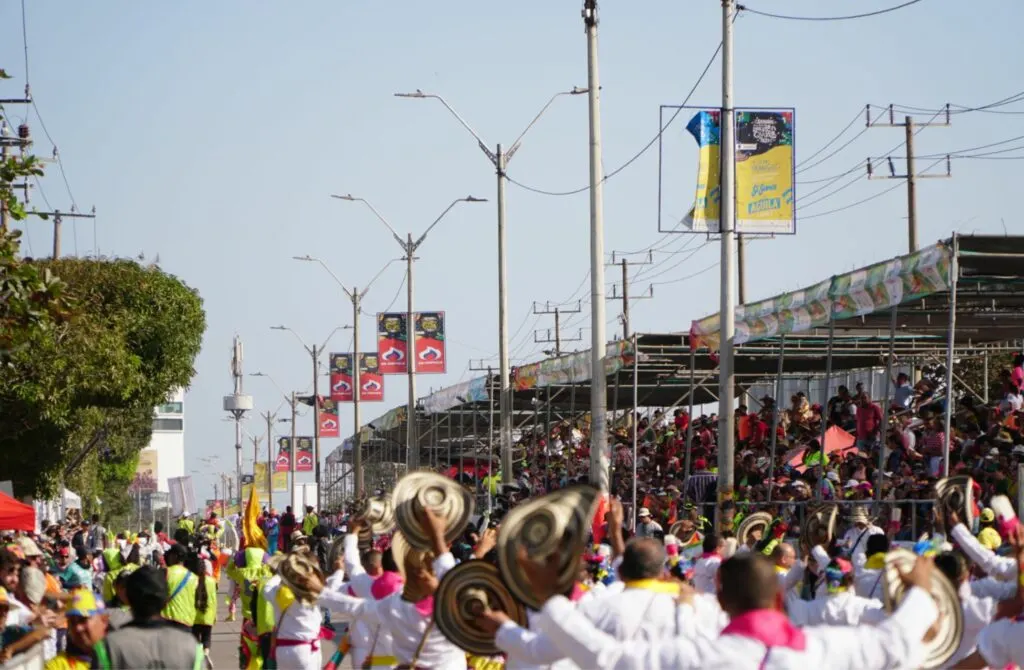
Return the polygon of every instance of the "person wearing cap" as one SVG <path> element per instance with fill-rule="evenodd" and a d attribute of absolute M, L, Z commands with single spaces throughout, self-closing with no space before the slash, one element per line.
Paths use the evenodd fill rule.
<path fill-rule="evenodd" d="M 91 668 L 92 650 L 97 643 L 105 637 L 107 629 L 103 605 L 90 590 L 78 589 L 72 596 L 65 616 L 67 620 L 68 640 L 67 648 L 46 663 L 45 670 L 87 670 Z"/>
<path fill-rule="evenodd" d="M 143 566 L 133 572 L 127 579 L 126 589 L 133 617 L 132 622 L 118 630 L 112 632 L 93 646 L 94 659 L 92 667 L 107 670 L 134 668 L 200 668 L 205 658 L 202 645 L 197 643 L 190 630 L 186 631 L 176 623 L 165 619 L 161 614 L 168 602 L 169 584 L 163 570 L 150 566 Z"/>
<path fill-rule="evenodd" d="M 1002 544 L 1002 539 L 998 531 L 994 528 L 995 518 L 995 512 L 990 508 L 984 508 L 981 513 L 979 519 L 980 529 L 977 535 L 978 542 L 984 547 L 992 551 L 997 550 Z"/>
<path fill-rule="evenodd" d="M 638 512 L 638 523 L 635 530 L 636 537 L 654 537 L 656 533 L 663 533 L 663 527 L 652 519 L 651 511 L 646 507 L 641 507 Z"/>
<path fill-rule="evenodd" d="M 163 612 L 163 617 L 182 626 L 187 630 L 191 632 L 196 616 L 196 595 L 199 579 L 194 573 L 185 566 L 187 551 L 180 545 L 175 545 L 165 554 L 166 570 L 166 577 L 169 593 Z"/>

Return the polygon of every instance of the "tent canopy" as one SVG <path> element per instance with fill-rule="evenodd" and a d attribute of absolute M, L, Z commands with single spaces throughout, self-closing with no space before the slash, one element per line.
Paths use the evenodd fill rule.
<path fill-rule="evenodd" d="M 35 531 L 35 509 L 30 505 L 22 503 L 0 491 L 0 530 L 8 530 L 30 532 Z"/>

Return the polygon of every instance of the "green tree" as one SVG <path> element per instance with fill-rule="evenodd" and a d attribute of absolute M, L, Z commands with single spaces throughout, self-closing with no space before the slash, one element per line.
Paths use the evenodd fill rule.
<path fill-rule="evenodd" d="M 194 375 L 194 360 L 199 351 L 206 322 L 201 300 L 195 291 L 157 267 L 126 260 L 63 259 L 35 263 L 38 269 L 61 277 L 74 312 L 56 327 L 32 331 L 25 347 L 11 353 L 10 366 L 0 380 L 0 452 L 0 471 L 11 473 L 18 495 L 54 493 L 66 469 L 85 499 L 98 495 L 104 502 L 125 496 L 140 451 L 149 441 L 153 406 L 164 402 L 173 388 L 187 386 Z"/>

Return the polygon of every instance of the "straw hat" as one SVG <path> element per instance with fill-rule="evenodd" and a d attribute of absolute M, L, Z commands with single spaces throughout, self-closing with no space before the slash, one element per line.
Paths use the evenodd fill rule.
<path fill-rule="evenodd" d="M 825 546 L 829 544 L 835 535 L 835 530 L 838 513 L 838 505 L 833 503 L 828 503 L 813 507 L 809 510 L 801 529 L 800 545 L 808 547 L 812 547 L 819 544 Z"/>
<path fill-rule="evenodd" d="M 760 529 L 762 532 L 762 538 L 772 522 L 772 515 L 767 512 L 755 512 L 743 518 L 737 529 L 736 534 L 737 540 L 740 545 L 748 545 L 748 536 L 753 530 Z"/>
<path fill-rule="evenodd" d="M 697 533 L 696 525 L 692 521 L 688 530 L 684 529 L 684 524 L 688 522 L 686 520 L 675 522 L 670 528 L 669 535 L 674 536 L 678 543 L 685 547 L 691 544 Z"/>
<path fill-rule="evenodd" d="M 974 518 L 973 479 L 965 474 L 939 480 L 935 485 L 936 497 L 940 503 L 939 511 L 942 515 L 942 521 L 947 534 L 952 530 L 952 526 L 949 522 L 949 513 L 954 512 L 958 515 L 961 522 L 968 528 L 973 528 Z"/>
<path fill-rule="evenodd" d="M 939 667 L 948 662 L 960 645 L 963 635 L 963 614 L 956 589 L 944 574 L 935 569 L 932 575 L 931 593 L 939 610 L 938 631 L 931 639 L 927 639 L 921 643 L 926 649 L 925 660 L 920 667 L 926 669 Z M 899 575 L 899 569 L 909 571 L 917 558 L 915 554 L 905 549 L 896 549 L 886 554 L 883 575 L 883 599 L 887 611 L 891 613 L 899 606 L 905 594 L 905 587 Z"/>
<path fill-rule="evenodd" d="M 473 513 L 474 503 L 471 494 L 453 481 L 438 474 L 426 471 L 417 471 L 405 475 L 396 485 L 392 495 L 392 507 L 396 525 L 412 547 L 425 550 L 431 549 L 431 540 L 422 528 L 422 510 L 429 507 L 446 520 L 446 541 L 450 543 L 457 539 L 465 530 Z"/>
<path fill-rule="evenodd" d="M 593 517 L 593 509 L 599 493 L 595 487 L 588 485 L 573 485 L 527 502 L 510 511 L 499 528 L 497 547 L 499 566 L 503 580 L 515 598 L 538 612 L 544 604 L 536 596 L 529 581 L 519 565 L 517 554 L 520 547 L 524 547 L 531 560 L 544 561 L 556 551 L 561 559 L 556 592 L 567 593 L 576 581 L 579 572 L 580 558 L 584 550 Z"/>
<path fill-rule="evenodd" d="M 868 524 L 871 522 L 866 506 L 861 505 L 857 505 L 852 508 L 850 512 L 849 520 L 851 524 L 861 523 Z"/>
<path fill-rule="evenodd" d="M 395 524 L 391 498 L 373 497 L 360 502 L 354 513 L 355 517 L 359 518 L 367 523 L 372 534 L 382 535 L 392 531 Z"/>
<path fill-rule="evenodd" d="M 324 588 L 324 576 L 314 558 L 307 552 L 292 552 L 287 555 L 279 566 L 278 571 L 283 583 L 291 589 L 297 600 L 308 605 L 317 603 L 317 598 Z"/>
<path fill-rule="evenodd" d="M 495 645 L 495 639 L 478 626 L 477 617 L 487 609 L 505 612 L 520 627 L 527 628 L 526 611 L 522 604 L 514 599 L 511 593 L 501 580 L 498 568 L 492 564 L 480 559 L 463 563 L 448 571 L 440 583 L 434 596 L 433 615 L 437 627 L 450 642 L 471 654 L 482 656 L 495 656 L 502 653 Z"/>

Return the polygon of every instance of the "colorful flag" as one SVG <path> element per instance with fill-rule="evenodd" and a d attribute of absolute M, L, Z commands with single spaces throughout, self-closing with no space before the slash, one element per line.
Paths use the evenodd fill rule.
<path fill-rule="evenodd" d="M 245 547 L 254 547 L 266 550 L 268 547 L 266 538 L 258 523 L 261 507 L 255 486 L 250 486 L 250 493 L 243 517 L 242 529 L 243 533 L 243 542 Z"/>
<path fill-rule="evenodd" d="M 741 233 L 795 234 L 793 128 L 794 110 L 735 110 L 736 154 L 735 178 L 736 182 L 736 230 Z"/>
<path fill-rule="evenodd" d="M 352 355 L 348 353 L 332 353 L 330 357 L 330 398 L 337 402 L 349 402 L 353 401 Z"/>
<path fill-rule="evenodd" d="M 445 317 L 445 312 L 423 312 L 415 314 L 415 336 L 416 372 L 424 374 L 442 374 L 446 372 Z"/>
<path fill-rule="evenodd" d="M 378 353 L 360 353 L 360 400 L 364 402 L 378 402 L 384 400 L 384 378 L 380 371 Z"/>
<path fill-rule="evenodd" d="M 696 140 L 699 149 L 696 196 L 694 204 L 682 222 L 693 231 L 708 232 L 718 232 L 720 225 L 720 204 L 721 198 L 720 175 L 720 111 L 709 110 L 696 113 L 685 128 Z"/>
<path fill-rule="evenodd" d="M 407 370 L 409 350 L 408 339 L 407 314 L 403 313 L 377 313 L 377 328 L 379 367 L 379 374 L 406 374 Z"/>
<path fill-rule="evenodd" d="M 291 454 L 291 439 L 288 437 L 280 437 L 278 440 L 278 452 L 275 463 L 275 472 L 286 472 L 290 470 Z"/>
<path fill-rule="evenodd" d="M 338 413 L 337 402 L 330 398 L 321 398 L 319 414 L 320 427 L 319 432 L 320 437 L 331 438 L 338 438 L 340 435 L 340 422 Z"/>
<path fill-rule="evenodd" d="M 308 472 L 314 470 L 314 462 L 313 437 L 298 437 L 296 440 L 296 461 L 294 469 L 298 472 Z"/>

